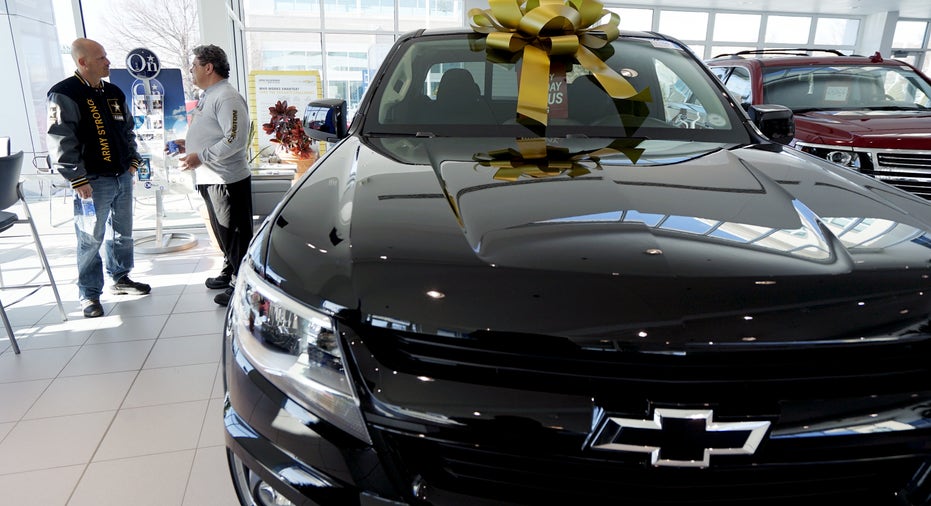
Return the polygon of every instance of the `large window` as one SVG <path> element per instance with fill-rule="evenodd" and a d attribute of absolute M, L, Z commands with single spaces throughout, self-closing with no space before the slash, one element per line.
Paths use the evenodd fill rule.
<path fill-rule="evenodd" d="M 931 59 L 929 55 L 931 51 L 931 42 L 929 32 L 929 22 L 921 20 L 899 20 L 896 25 L 892 45 L 893 53 L 895 57 L 918 67 L 927 75 L 931 71 Z"/>
<path fill-rule="evenodd" d="M 731 53 L 746 49 L 810 47 L 820 49 L 836 49 L 853 54 L 862 24 L 859 17 L 788 15 L 771 15 L 767 13 L 711 10 L 703 11 L 693 10 L 634 8 L 607 3 L 607 9 L 620 14 L 620 28 L 628 30 L 655 30 L 683 41 L 702 59 L 707 59 L 719 54 Z"/>

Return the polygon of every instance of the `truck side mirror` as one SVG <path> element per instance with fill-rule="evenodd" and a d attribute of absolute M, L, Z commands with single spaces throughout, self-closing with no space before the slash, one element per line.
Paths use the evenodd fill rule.
<path fill-rule="evenodd" d="M 763 134 L 773 141 L 782 144 L 789 144 L 794 137 L 794 116 L 791 109 L 781 105 L 771 104 L 751 105 L 747 111 L 751 120 L 760 130 Z"/>
<path fill-rule="evenodd" d="M 341 99 L 323 99 L 310 102 L 306 107 L 302 121 L 305 132 L 310 137 L 316 140 L 331 142 L 336 142 L 347 136 L 347 110 L 346 101 Z"/>

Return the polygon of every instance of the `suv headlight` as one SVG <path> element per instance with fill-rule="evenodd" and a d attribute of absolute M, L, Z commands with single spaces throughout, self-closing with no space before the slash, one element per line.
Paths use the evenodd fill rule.
<path fill-rule="evenodd" d="M 245 265 L 240 270 L 231 304 L 231 328 L 233 339 L 248 361 L 266 378 L 289 397 L 316 415 L 371 445 L 371 443 L 347 369 L 341 344 L 331 317 L 297 302 L 272 285 L 264 281 L 250 268 Z"/>

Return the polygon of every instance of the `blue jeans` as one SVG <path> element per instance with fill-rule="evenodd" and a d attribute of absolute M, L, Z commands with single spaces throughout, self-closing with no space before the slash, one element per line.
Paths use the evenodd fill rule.
<path fill-rule="evenodd" d="M 75 229 L 77 238 L 77 250 L 78 284 L 80 299 L 99 299 L 104 285 L 103 268 L 100 252 L 102 244 L 105 249 L 107 274 L 115 281 L 128 274 L 134 266 L 133 240 L 132 235 L 133 226 L 132 203 L 133 176 L 128 171 L 119 176 L 89 176 L 96 216 L 85 216 L 80 198 L 76 196 L 74 202 Z"/>

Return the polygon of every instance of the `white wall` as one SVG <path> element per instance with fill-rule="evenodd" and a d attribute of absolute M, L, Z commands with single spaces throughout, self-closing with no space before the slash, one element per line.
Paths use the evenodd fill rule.
<path fill-rule="evenodd" d="M 866 17 L 860 31 L 860 40 L 858 41 L 856 53 L 867 56 L 873 55 L 878 50 L 884 58 L 890 58 L 892 53 L 891 49 L 894 32 L 899 17 L 897 11 L 890 11 L 888 12 L 871 15 Z"/>

